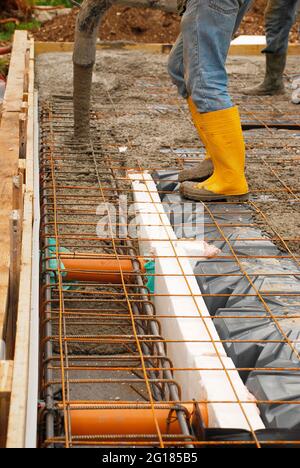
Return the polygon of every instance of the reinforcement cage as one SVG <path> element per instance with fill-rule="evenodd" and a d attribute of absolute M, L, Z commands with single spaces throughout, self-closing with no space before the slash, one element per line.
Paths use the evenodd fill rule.
<path fill-rule="evenodd" d="M 292 405 L 295 409 L 299 403 L 299 398 L 260 399 L 241 399 L 232 376 L 236 370 L 241 374 L 255 372 L 272 373 L 276 387 L 276 376 L 283 372 L 299 374 L 299 337 L 290 337 L 281 323 L 282 318 L 270 304 L 271 298 L 278 299 L 278 290 L 264 291 L 255 284 L 254 277 L 245 266 L 245 261 L 259 260 L 265 264 L 264 275 L 270 279 L 275 276 L 278 281 L 287 277 L 299 278 L 299 256 L 297 249 L 300 238 L 283 236 L 269 221 L 264 211 L 264 201 L 275 199 L 292 214 L 299 213 L 300 185 L 290 186 L 285 177 L 286 172 L 276 164 L 284 159 L 288 166 L 299 167 L 299 117 L 282 115 L 281 124 L 285 138 L 270 123 L 269 114 L 264 121 L 263 101 L 257 100 L 255 105 L 242 107 L 245 128 L 262 127 L 246 134 L 249 167 L 263 168 L 276 182 L 276 187 L 254 190 L 250 201 L 239 207 L 241 218 L 236 217 L 235 204 L 222 202 L 203 204 L 206 229 L 214 229 L 215 235 L 208 241 L 227 246 L 222 258 L 235 264 L 235 272 L 211 274 L 223 278 L 243 278 L 249 285 L 243 293 L 188 292 L 195 304 L 200 296 L 204 301 L 236 296 L 256 299 L 263 312 L 259 319 L 268 319 L 280 336 L 253 340 L 215 337 L 210 336 L 209 342 L 215 350 L 220 365 L 216 368 L 184 366 L 179 368 L 168 355 L 169 348 L 183 345 L 178 339 L 167 338 L 160 322 L 176 320 L 165 310 L 157 316 L 155 304 L 159 295 L 149 285 L 149 279 L 157 282 L 162 274 L 147 271 L 144 265 L 149 259 L 142 256 L 139 247 L 152 239 L 133 239 L 128 234 L 128 220 L 124 218 L 119 196 L 126 196 L 129 204 L 135 199 L 130 172 L 144 174 L 144 164 L 128 165 L 128 153 L 135 151 L 129 137 L 122 145 L 101 126 L 107 112 L 119 112 L 110 94 L 111 105 L 99 112 L 92 112 L 92 132 L 89 142 L 73 140 L 72 101 L 70 96 L 54 96 L 41 106 L 41 206 L 42 210 L 41 289 L 41 331 L 42 337 L 41 360 L 42 371 L 41 375 L 40 442 L 43 447 L 110 446 L 147 446 L 166 447 L 173 446 L 248 445 L 259 448 L 268 445 L 300 445 L 300 437 L 297 431 L 283 431 L 280 441 L 272 432 L 272 426 L 260 431 L 252 424 L 244 408 L 255 403 L 259 408 Z M 262 348 L 273 343 L 283 345 L 290 350 L 292 365 L 259 367 L 226 367 L 218 345 L 227 347 L 252 342 Z M 183 373 L 189 381 L 189 375 L 196 372 L 224 373 L 233 396 L 230 400 L 184 399 L 176 377 Z M 147 165 L 148 172 L 155 175 L 171 165 L 175 173 L 186 165 L 192 164 L 204 155 L 204 148 L 162 148 L 159 163 Z M 222 404 L 238 406 L 245 419 L 244 430 L 210 431 L 208 407 Z M 108 412 L 113 421 L 123 411 L 127 411 L 127 429 L 119 434 L 116 427 L 110 427 L 111 434 L 105 428 L 91 425 L 92 411 Z M 228 236 L 228 228 L 249 230 L 262 225 L 261 236 L 243 236 L 242 241 L 252 244 L 252 254 L 241 253 L 237 243 Z M 266 238 L 280 249 L 279 253 L 262 252 L 258 247 Z M 287 260 L 291 268 L 285 272 L 272 271 L 273 260 Z M 218 319 L 213 315 L 205 316 L 199 308 L 198 322 L 206 328 Z M 298 301 L 300 290 L 280 292 L 280 297 Z M 161 198 L 174 194 L 174 187 L 162 190 L 158 184 L 158 192 Z M 172 96 L 171 104 L 187 119 L 187 113 Z M 247 313 L 243 318 L 248 321 L 257 320 L 257 314 Z M 150 420 L 148 433 L 143 433 L 143 418 Z M 291 318 L 296 329 L 300 314 L 292 312 Z M 183 311 L 176 319 L 188 320 L 192 318 Z M 231 312 L 226 320 L 241 319 L 240 315 Z M 188 284 L 190 279 L 181 268 L 180 277 Z M 179 265 L 183 257 L 191 259 L 191 255 L 179 256 L 175 253 L 175 258 Z M 207 277 L 210 273 L 197 271 L 195 278 Z M 172 295 L 169 300 L 180 300 L 182 294 Z M 174 183 L 174 178 L 164 177 L 164 183 Z M 246 222 L 242 214 L 249 215 L 249 209 L 253 215 Z M 115 207 L 116 218 L 111 215 L 110 206 Z M 82 415 L 80 431 L 76 415 Z M 101 238 L 103 225 L 108 232 Z M 92 267 L 83 268 L 81 260 Z M 101 268 L 95 266 L 94 261 L 101 262 Z M 109 264 L 114 265 L 107 274 Z M 153 261 L 160 260 L 152 254 Z"/>

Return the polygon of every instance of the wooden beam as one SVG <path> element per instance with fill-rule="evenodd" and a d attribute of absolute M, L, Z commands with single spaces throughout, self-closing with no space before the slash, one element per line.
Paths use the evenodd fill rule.
<path fill-rule="evenodd" d="M 112 49 L 138 51 L 143 51 L 147 53 L 167 53 L 172 49 L 172 44 L 141 43 L 135 43 L 137 44 L 122 42 L 104 42 L 97 44 L 97 50 Z M 37 56 L 44 53 L 73 52 L 74 44 L 73 42 L 35 42 L 35 55 Z M 234 56 L 238 55 L 245 56 L 260 55 L 264 47 L 262 44 L 233 44 L 230 48 L 229 54 Z M 300 55 L 300 44 L 290 44 L 289 49 L 289 55 Z"/>
<path fill-rule="evenodd" d="M 10 271 L 9 290 L 10 294 L 9 303 L 9 314 L 6 321 L 6 330 L 5 334 L 6 338 L 6 359 L 13 359 L 14 355 L 17 318 L 20 274 L 21 254 L 21 244 L 22 234 L 21 215 L 20 210 L 13 210 L 11 215 L 10 224 L 11 236 L 10 247 L 11 251 L 10 256 Z"/>
<path fill-rule="evenodd" d="M 21 171 L 19 169 L 19 173 L 18 175 L 13 177 L 13 210 L 21 210 L 19 211 L 22 212 L 23 209 L 23 175 Z M 21 217 L 22 220 L 22 214 L 23 213 L 20 213 Z"/>
<path fill-rule="evenodd" d="M 19 180 L 19 187 L 14 186 L 13 177 L 19 175 L 20 134 L 19 113 L 27 114 L 23 102 L 25 92 L 27 93 L 25 78 L 26 72 L 26 51 L 28 50 L 27 31 L 16 31 L 14 40 L 9 72 L 3 106 L 3 111 L 0 130 L 0 233 L 1 254 L 0 259 L 0 339 L 5 339 L 5 326 L 7 322 L 9 302 L 9 286 L 11 255 L 11 248 L 16 240 L 11 234 L 10 221 L 10 215 L 14 207 L 18 209 L 22 220 L 22 205 L 23 177 Z M 12 363 L 7 362 L 1 364 L 0 373 L 0 379 L 3 390 L 4 380 L 9 382 L 9 393 L 4 390 L 0 396 L 0 429 L 1 439 L 0 446 L 5 444 L 7 424 L 11 397 L 12 373 Z M 8 346 L 8 352 L 12 353 L 13 346 Z"/>
<path fill-rule="evenodd" d="M 131 43 L 121 42 L 104 42 L 97 44 L 97 50 L 109 49 L 124 50 L 143 51 L 149 53 L 163 53 L 166 49 L 166 51 L 170 50 L 172 46 L 168 44 L 161 44 Z M 44 53 L 69 52 L 73 52 L 74 44 L 73 42 L 35 42 L 35 55 L 37 56 Z"/>
<path fill-rule="evenodd" d="M 0 361 L 0 448 L 4 448 L 6 444 L 7 427 L 9 410 L 9 405 L 11 393 L 13 367 L 13 361 Z"/>
<path fill-rule="evenodd" d="M 32 39 L 30 42 L 30 53 L 29 68 L 28 72 L 29 74 L 28 95 L 28 105 L 26 143 L 26 190 L 33 192 L 33 175 L 34 141 L 34 71 L 35 49 L 34 42 Z"/>
<path fill-rule="evenodd" d="M 33 195 L 31 191 L 25 192 L 22 249 L 21 271 L 20 276 L 19 295 L 17 329 L 12 388 L 9 416 L 9 421 L 7 439 L 7 448 L 24 448 L 27 406 L 28 373 L 29 361 L 29 343 L 30 321 L 31 295 L 31 278 L 32 236 L 33 208 Z"/>
<path fill-rule="evenodd" d="M 7 439 L 7 448 L 24 448 L 25 444 L 25 436 L 27 412 L 29 410 L 27 406 L 28 398 L 29 365 L 31 303 L 32 259 L 33 214 L 33 174 L 34 140 L 34 45 L 32 40 L 31 42 L 30 53 L 28 91 L 28 118 L 26 142 L 26 181 L 24 199 L 21 259 L 19 293 L 16 337 L 12 388 Z"/>
<path fill-rule="evenodd" d="M 23 184 L 26 184 L 26 160 L 24 159 L 19 159 L 18 167 L 19 173 L 20 174 L 22 175 L 23 180 Z"/>
<path fill-rule="evenodd" d="M 263 50 L 266 46 L 265 45 L 257 44 L 232 44 L 229 51 L 229 55 L 232 56 L 254 56 L 261 55 Z M 300 44 L 291 44 L 289 45 L 288 54 L 291 56 L 299 56 L 300 54 Z"/>
<path fill-rule="evenodd" d="M 0 339 L 4 338 L 4 325 L 6 317 L 8 303 L 9 273 L 10 243 L 10 214 L 12 210 L 13 192 L 13 184 L 12 179 L 18 172 L 19 148 L 19 122 L 18 113 L 10 112 L 4 112 L 0 130 L 0 198 L 1 202 L 0 207 L 0 243 L 1 247 L 0 268 Z"/>
<path fill-rule="evenodd" d="M 25 74 L 25 66 L 27 43 L 28 36 L 27 31 L 15 30 L 12 52 L 5 95 L 3 103 L 3 110 L 10 112 L 20 112 L 23 98 Z"/>
<path fill-rule="evenodd" d="M 27 121 L 27 117 L 26 113 L 23 112 L 19 114 L 19 145 L 20 143 L 19 150 L 19 157 L 23 160 L 26 156 L 26 133 Z"/>
<path fill-rule="evenodd" d="M 0 243 L 1 247 L 0 266 L 0 340 L 4 338 L 4 328 L 8 306 L 9 275 L 10 243 L 10 214 L 13 208 L 13 188 L 12 179 L 18 172 L 20 144 L 19 123 L 19 115 L 24 107 L 23 103 L 25 72 L 25 58 L 28 47 L 27 35 L 27 31 L 16 31 L 14 38 L 11 60 L 3 106 L 3 111 L 0 130 L 0 197 L 1 201 L 0 208 Z"/>

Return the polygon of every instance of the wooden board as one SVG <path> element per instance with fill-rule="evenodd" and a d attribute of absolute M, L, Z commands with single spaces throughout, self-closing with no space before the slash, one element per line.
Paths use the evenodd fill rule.
<path fill-rule="evenodd" d="M 10 250 L 10 216 L 12 209 L 12 194 L 13 192 L 12 177 L 17 174 L 18 170 L 19 142 L 19 122 L 18 113 L 12 112 L 5 112 L 2 117 L 2 121 L 0 131 L 0 220 L 0 243 L 1 247 L 0 266 L 0 339 L 4 338 L 4 332 L 5 320 L 8 303 L 9 264 Z"/>
<path fill-rule="evenodd" d="M 0 339 L 5 339 L 5 332 L 6 316 L 9 304 L 9 273 L 11 244 L 10 227 L 10 218 L 13 207 L 13 176 L 18 175 L 20 145 L 19 130 L 19 117 L 23 107 L 24 92 L 28 91 L 26 87 L 26 57 L 29 49 L 26 31 L 16 31 L 14 38 L 10 67 L 4 99 L 2 116 L 0 130 L 0 243 L 1 247 L 0 266 Z M 0 445 L 4 446 L 6 441 L 6 433 L 10 407 L 13 373 L 13 363 L 10 361 L 3 361 L 0 366 Z M 7 349 L 12 349 L 9 345 Z"/>
<path fill-rule="evenodd" d="M 9 422 L 6 448 L 24 448 L 25 440 L 25 435 L 27 404 L 27 400 L 29 357 L 29 342 L 30 320 L 31 296 L 31 268 L 32 246 L 33 197 L 33 193 L 25 191 L 22 251 L 21 272 L 20 278 L 19 297 L 16 344 L 11 398 L 9 416 Z"/>
<path fill-rule="evenodd" d="M 171 44 L 165 44 L 137 43 L 135 44 L 123 42 L 104 42 L 97 45 L 97 50 L 112 49 L 139 51 L 143 51 L 149 53 L 167 53 L 171 50 L 172 46 Z M 72 42 L 35 42 L 35 55 L 37 56 L 43 53 L 72 52 L 74 45 Z M 230 48 L 229 54 L 234 56 L 238 55 L 242 56 L 253 55 L 260 55 L 264 47 L 262 44 L 232 44 Z M 300 55 L 300 44 L 290 44 L 289 49 L 289 55 Z"/>
<path fill-rule="evenodd" d="M 34 142 L 34 45 L 31 41 L 30 53 L 29 74 L 28 105 L 28 120 L 26 140 L 26 181 L 24 197 L 22 252 L 21 256 L 20 277 L 17 327 L 12 387 L 7 440 L 7 448 L 24 448 L 25 444 L 25 437 L 27 413 L 28 409 L 27 405 L 28 399 L 30 333 L 31 309 L 32 253 L 33 219 L 33 164 Z"/>
<path fill-rule="evenodd" d="M 28 48 L 27 31 L 16 31 L 14 39 L 11 61 L 6 90 L 4 98 L 3 111 L 0 129 L 0 243 L 1 247 L 0 266 L 0 339 L 5 338 L 4 333 L 5 322 L 8 305 L 9 275 L 10 239 L 10 215 L 12 210 L 13 188 L 12 179 L 18 172 L 20 142 L 19 141 L 19 115 L 23 106 L 23 100 L 26 69 L 26 52 Z"/>
<path fill-rule="evenodd" d="M 20 112 L 23 100 L 24 86 L 24 79 L 25 61 L 27 45 L 27 32 L 19 30 L 15 32 L 10 64 L 10 66 L 5 94 L 3 105 L 3 110 L 10 112 Z"/>
<path fill-rule="evenodd" d="M 254 56 L 261 55 L 262 52 L 265 47 L 264 45 L 258 44 L 232 44 L 229 51 L 229 55 L 232 56 Z M 300 55 L 300 44 L 290 44 L 289 46 L 288 53 L 289 55 L 294 56 Z"/>
<path fill-rule="evenodd" d="M 9 406 L 11 391 L 12 382 L 13 362 L 11 361 L 0 361 L 0 448 L 4 448 L 5 446 L 7 428 L 8 418 Z"/>
<path fill-rule="evenodd" d="M 160 53 L 171 50 L 172 46 L 173 45 L 167 44 L 135 43 L 137 44 L 131 43 L 121 42 L 105 42 L 97 44 L 97 50 L 110 49 L 144 51 L 150 53 Z M 35 42 L 35 56 L 39 55 L 43 53 L 60 52 L 73 52 L 74 43 L 70 42 Z"/>

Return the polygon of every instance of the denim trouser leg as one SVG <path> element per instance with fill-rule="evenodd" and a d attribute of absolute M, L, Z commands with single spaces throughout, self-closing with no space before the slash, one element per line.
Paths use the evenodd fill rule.
<path fill-rule="evenodd" d="M 199 112 L 207 113 L 232 107 L 232 102 L 229 96 L 227 86 L 227 76 L 225 64 L 232 37 L 239 25 L 252 0 L 188 0 L 187 7 L 181 23 L 181 33 L 175 45 L 170 54 L 168 68 L 172 81 L 177 85 L 180 95 L 185 98 L 191 96 Z"/>
<path fill-rule="evenodd" d="M 267 45 L 263 52 L 277 54 L 285 54 L 288 48 L 289 36 L 290 31 L 296 19 L 297 4 L 299 0 L 269 0 L 265 14 Z"/>
<path fill-rule="evenodd" d="M 172 81 L 178 88 L 179 93 L 182 97 L 186 99 L 188 98 L 188 94 L 184 78 L 183 53 L 183 37 L 182 33 L 180 33 L 175 44 L 172 49 L 169 56 L 168 63 L 168 71 Z"/>

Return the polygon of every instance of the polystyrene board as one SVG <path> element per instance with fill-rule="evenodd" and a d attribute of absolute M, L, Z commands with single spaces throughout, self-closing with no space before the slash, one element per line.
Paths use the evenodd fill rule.
<path fill-rule="evenodd" d="M 198 399 L 213 399 L 212 388 L 218 386 L 222 401 L 233 401 L 234 392 L 226 373 L 218 371 L 202 371 L 198 368 L 222 368 L 228 366 L 234 369 L 234 364 L 227 356 L 218 334 L 211 319 L 189 261 L 187 257 L 189 244 L 185 244 L 185 249 L 181 248 L 167 216 L 163 215 L 163 208 L 155 185 L 149 174 L 138 174 L 139 181 L 144 179 L 145 183 L 133 183 L 134 189 L 135 208 L 142 226 L 143 237 L 142 250 L 145 248 L 144 239 L 148 239 L 150 244 L 146 247 L 154 254 L 156 259 L 155 298 L 156 311 L 161 323 L 163 336 L 168 340 L 167 351 L 176 368 L 191 369 L 182 371 L 175 371 L 175 377 L 182 389 L 182 398 L 187 400 Z M 209 425 L 215 427 L 242 428 L 249 429 L 246 419 L 240 406 L 230 403 L 225 406 L 211 404 Z M 252 403 L 252 410 L 249 415 L 251 426 L 256 429 L 265 427 L 259 417 L 256 405 Z M 234 371 L 234 383 L 244 395 L 249 395 L 237 371 Z M 229 405 L 233 406 L 237 414 L 232 417 Z M 201 359 L 207 363 L 201 366 Z M 135 174 L 130 176 L 135 181 Z M 166 315 L 171 318 L 162 317 Z"/>
<path fill-rule="evenodd" d="M 207 368 L 214 370 L 205 370 L 199 371 L 199 398 L 213 402 L 208 404 L 209 423 L 210 427 L 237 428 L 248 430 L 258 430 L 266 428 L 261 419 L 257 405 L 252 401 L 252 397 L 245 386 L 236 370 L 226 370 L 230 377 L 230 380 L 224 370 L 217 369 L 234 369 L 235 367 L 231 359 L 227 357 L 221 360 L 215 357 L 206 357 L 197 357 L 195 360 L 196 367 L 204 369 Z M 250 401 L 248 403 L 238 403 L 238 398 L 242 402 Z M 237 403 L 231 403 L 236 401 Z"/>
<path fill-rule="evenodd" d="M 160 246 L 154 246 L 154 253 L 156 257 L 156 270 L 157 276 L 155 280 L 155 304 L 157 311 L 157 315 L 172 315 L 177 320 L 170 320 L 166 319 L 167 326 L 163 326 L 165 319 L 161 318 L 161 322 L 164 329 L 164 336 L 168 339 L 179 339 L 185 341 L 184 345 L 187 349 L 187 352 L 195 356 L 200 355 L 206 355 L 215 356 L 218 351 L 222 356 L 227 356 L 224 348 L 220 341 L 218 334 L 208 312 L 197 283 L 192 275 L 192 271 L 189 265 L 184 270 L 185 278 L 179 264 L 179 260 L 174 256 L 166 259 L 165 257 L 172 254 L 171 250 Z M 179 327 L 175 334 L 171 328 L 175 322 Z M 176 250 L 178 255 L 183 254 L 180 250 Z M 215 345 L 212 341 L 216 341 Z"/>
<path fill-rule="evenodd" d="M 133 180 L 133 185 L 135 204 L 135 210 L 136 216 L 135 223 L 139 225 L 139 237 L 140 251 L 142 255 L 147 256 L 151 255 L 153 243 L 156 240 L 160 241 L 174 239 L 172 240 L 177 240 L 176 236 L 166 214 L 158 196 L 155 184 L 154 184 L 148 188 L 145 184 L 135 180 Z M 129 175 L 132 179 L 135 175 Z M 148 174 L 144 176 L 148 178 Z M 140 173 L 136 176 L 139 177 Z"/>
<path fill-rule="evenodd" d="M 155 290 L 156 294 L 155 301 L 156 311 L 161 323 L 163 336 L 168 340 L 167 352 L 175 367 L 186 369 L 182 371 L 175 371 L 174 376 L 182 388 L 182 399 L 187 400 L 197 400 L 236 401 L 236 396 L 225 371 L 204 371 L 200 368 L 228 368 L 235 369 L 234 363 L 228 358 L 222 345 L 219 341 L 219 337 L 211 320 L 205 320 L 209 315 L 201 297 L 193 298 L 183 276 L 173 276 L 181 271 L 178 265 L 178 260 L 174 258 L 157 258 L 156 265 L 157 278 Z M 235 428 L 248 429 L 249 425 L 239 404 L 224 404 L 212 403 L 209 407 L 209 427 Z M 247 401 L 249 395 L 237 371 L 229 371 L 234 388 L 242 401 Z M 256 430 L 264 427 L 262 422 L 258 415 L 257 405 L 253 404 L 246 404 L 244 409 L 249 418 L 251 425 Z M 166 248 L 154 248 L 155 254 L 159 257 L 166 254 Z M 173 319 L 160 317 L 160 315 L 170 315 Z M 189 282 L 194 281 L 191 276 Z M 215 340 L 214 345 L 211 340 Z"/>

